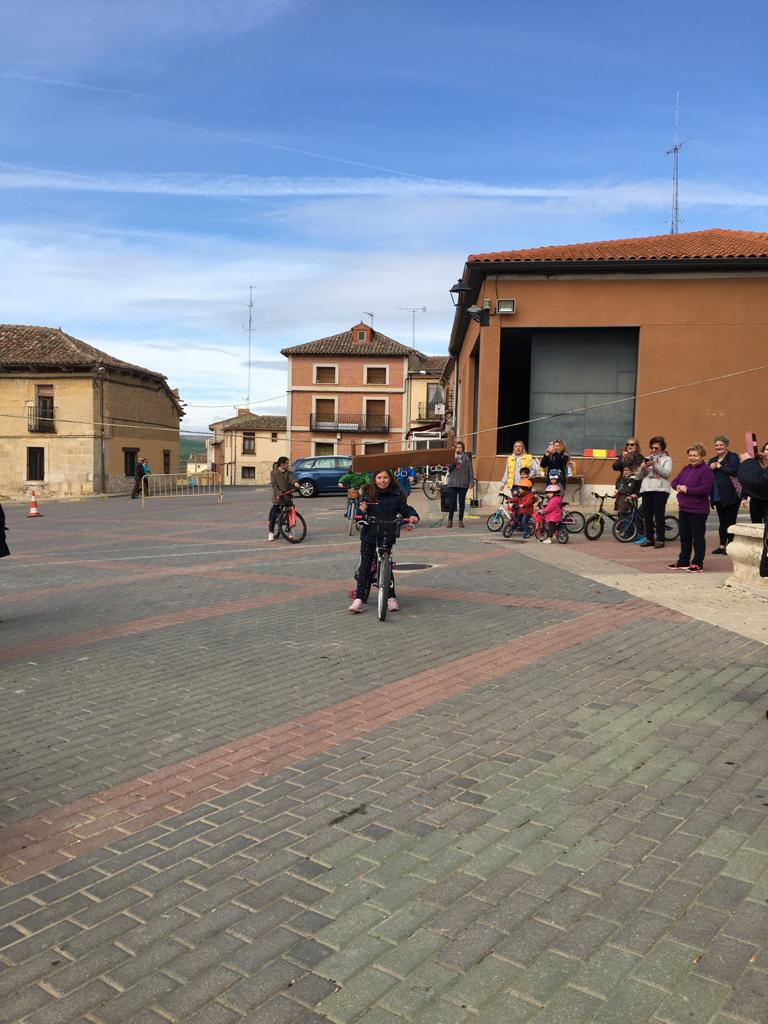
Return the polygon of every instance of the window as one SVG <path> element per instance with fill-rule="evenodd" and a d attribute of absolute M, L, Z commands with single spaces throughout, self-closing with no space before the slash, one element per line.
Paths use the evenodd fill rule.
<path fill-rule="evenodd" d="M 315 383 L 320 384 L 336 384 L 336 365 L 320 365 L 315 367 Z"/>
<path fill-rule="evenodd" d="M 365 442 L 365 454 L 374 454 L 386 452 L 386 442 Z"/>
<path fill-rule="evenodd" d="M 243 439 L 242 454 L 255 454 L 255 433 L 251 432 L 245 432 L 243 435 Z"/>
<path fill-rule="evenodd" d="M 44 448 L 40 447 L 27 447 L 27 481 L 43 481 L 45 478 L 45 469 Z"/>
<path fill-rule="evenodd" d="M 330 442 L 314 442 L 314 454 L 317 456 L 333 455 L 335 446 Z"/>
<path fill-rule="evenodd" d="M 445 404 L 445 392 L 442 384 L 431 383 L 427 385 L 427 411 L 430 416 L 435 414 L 435 406 L 439 404 Z"/>
<path fill-rule="evenodd" d="M 138 448 L 123 448 L 124 458 L 124 473 L 126 477 L 134 477 L 139 450 Z"/>
<path fill-rule="evenodd" d="M 273 442 L 277 442 L 278 440 L 278 432 L 276 431 L 272 431 L 271 434 L 271 441 Z"/>
<path fill-rule="evenodd" d="M 171 474 L 171 454 L 170 450 L 163 450 L 163 474 Z"/>
<path fill-rule="evenodd" d="M 358 330 L 357 333 L 357 340 L 360 342 L 364 342 L 366 339 L 366 331 L 364 330 Z"/>
<path fill-rule="evenodd" d="M 366 369 L 366 384 L 371 385 L 385 385 L 388 383 L 387 378 L 387 366 L 368 366 Z"/>
<path fill-rule="evenodd" d="M 375 431 L 387 430 L 388 426 L 388 418 L 386 414 L 387 402 L 383 399 L 377 399 L 373 400 L 366 400 L 365 406 L 366 420 L 365 429 Z"/>
<path fill-rule="evenodd" d="M 34 406 L 30 407 L 28 411 L 28 431 L 38 433 L 55 433 L 54 390 L 53 385 L 36 385 Z"/>
<path fill-rule="evenodd" d="M 255 479 L 256 475 L 256 468 L 252 466 L 242 466 L 241 469 L 241 479 Z"/>

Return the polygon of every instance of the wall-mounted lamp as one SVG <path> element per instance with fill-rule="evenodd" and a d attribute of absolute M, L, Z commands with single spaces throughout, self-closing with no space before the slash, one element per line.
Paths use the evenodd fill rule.
<path fill-rule="evenodd" d="M 473 289 L 468 285 L 463 283 L 460 278 L 453 287 L 449 291 L 452 301 L 454 307 L 459 308 L 464 300 L 472 294 Z"/>

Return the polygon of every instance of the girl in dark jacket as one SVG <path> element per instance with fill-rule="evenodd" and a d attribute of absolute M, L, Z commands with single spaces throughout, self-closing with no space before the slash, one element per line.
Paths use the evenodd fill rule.
<path fill-rule="evenodd" d="M 383 520 L 393 520 L 399 513 L 405 522 L 416 523 L 419 519 L 417 511 L 408 505 L 404 494 L 389 468 L 376 472 L 372 481 L 361 489 L 359 510 L 364 515 L 368 512 Z M 358 613 L 365 611 L 363 600 L 369 591 L 371 582 L 371 570 L 376 551 L 376 529 L 365 524 L 361 532 L 360 561 L 357 576 L 355 596 L 349 608 L 349 612 Z M 399 606 L 396 597 L 393 576 L 388 601 L 388 611 L 399 611 Z"/>
<path fill-rule="evenodd" d="M 734 537 L 728 531 L 736 521 L 741 501 L 741 494 L 737 491 L 740 460 L 736 454 L 729 451 L 729 439 L 722 434 L 714 439 L 715 456 L 707 463 L 714 474 L 714 484 L 711 498 L 712 506 L 716 509 L 719 522 L 719 546 L 713 550 L 713 554 L 726 555 L 726 546 Z"/>

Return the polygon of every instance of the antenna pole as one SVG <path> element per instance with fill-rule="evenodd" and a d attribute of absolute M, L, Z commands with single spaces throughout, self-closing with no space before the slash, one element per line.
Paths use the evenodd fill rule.
<path fill-rule="evenodd" d="M 246 406 L 250 408 L 251 388 L 251 354 L 252 332 L 253 291 L 252 284 L 249 288 L 249 306 L 248 329 L 248 347 L 247 370 L 247 395 Z"/>
<path fill-rule="evenodd" d="M 374 316 L 374 312 L 364 312 L 363 315 L 369 317 L 370 317 L 370 326 L 373 331 Z"/>
<path fill-rule="evenodd" d="M 677 234 L 679 231 L 679 157 L 680 151 L 686 140 L 682 142 L 678 142 L 679 104 L 679 90 L 676 94 L 674 138 L 674 144 L 672 148 L 667 151 L 667 155 L 672 155 L 673 161 L 672 217 L 670 224 L 670 234 Z"/>
<path fill-rule="evenodd" d="M 399 310 L 411 312 L 412 316 L 412 348 L 415 348 L 415 318 L 417 312 L 427 312 L 427 306 L 422 306 L 420 307 L 397 307 Z"/>

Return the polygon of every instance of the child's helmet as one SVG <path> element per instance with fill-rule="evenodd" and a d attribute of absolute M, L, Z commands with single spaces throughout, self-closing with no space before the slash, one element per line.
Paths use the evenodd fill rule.
<path fill-rule="evenodd" d="M 554 483 L 548 485 L 545 489 L 546 493 L 560 493 L 561 488 L 558 484 Z"/>
<path fill-rule="evenodd" d="M 531 480 L 525 478 L 521 478 L 518 484 L 514 485 L 517 487 L 522 488 L 533 488 L 533 484 Z"/>

